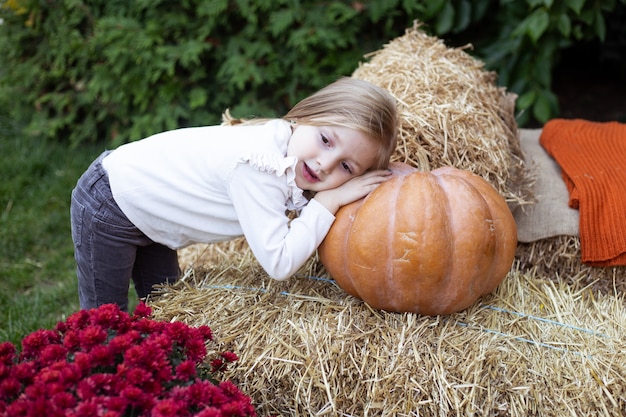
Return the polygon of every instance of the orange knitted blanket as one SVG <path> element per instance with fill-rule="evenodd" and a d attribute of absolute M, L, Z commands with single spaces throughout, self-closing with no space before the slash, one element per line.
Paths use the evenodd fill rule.
<path fill-rule="evenodd" d="M 539 142 L 561 167 L 563 178 L 569 191 L 569 206 L 579 210 L 579 234 L 581 246 L 582 262 L 594 266 L 607 266 L 626 265 L 626 124 L 615 122 L 594 122 L 577 119 L 570 120 L 554 119 L 545 124 Z"/>

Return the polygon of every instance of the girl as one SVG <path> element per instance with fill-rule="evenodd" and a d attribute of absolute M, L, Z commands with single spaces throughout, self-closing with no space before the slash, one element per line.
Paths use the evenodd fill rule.
<path fill-rule="evenodd" d="M 366 82 L 350 78 L 343 78 L 299 102 L 282 119 L 264 119 L 218 126 L 187 128 L 165 132 L 103 152 L 81 177 L 72 193 L 71 217 L 81 308 L 93 308 L 106 303 L 115 303 L 127 310 L 129 282 L 133 279 L 138 296 L 146 298 L 154 285 L 176 280 L 180 272 L 176 250 L 194 243 L 220 242 L 244 235 L 253 253 L 269 276 L 282 281 L 294 274 L 314 252 L 332 225 L 336 211 L 342 206 L 365 196 L 390 176 L 385 168 L 396 145 L 397 117 L 394 98 L 387 92 Z M 299 210 L 299 216 L 290 222 L 286 210 Z"/>

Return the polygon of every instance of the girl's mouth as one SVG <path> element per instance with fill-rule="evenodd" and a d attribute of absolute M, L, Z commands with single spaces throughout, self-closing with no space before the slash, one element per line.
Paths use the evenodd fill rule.
<path fill-rule="evenodd" d="M 311 183 L 315 183 L 320 181 L 320 179 L 317 175 L 313 170 L 309 168 L 307 164 L 303 162 L 302 172 L 303 176 L 307 181 Z"/>

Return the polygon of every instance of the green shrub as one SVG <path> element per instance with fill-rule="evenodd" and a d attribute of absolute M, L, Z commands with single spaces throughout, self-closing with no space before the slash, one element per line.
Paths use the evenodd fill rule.
<path fill-rule="evenodd" d="M 621 39 L 621 43 L 615 50 L 626 50 L 625 30 L 623 24 L 626 8 L 626 0 L 528 0 L 522 1 L 500 0 L 498 8 L 491 13 L 486 14 L 480 25 L 487 29 L 480 32 L 473 32 L 477 56 L 483 60 L 487 67 L 497 72 L 499 77 L 499 83 L 519 95 L 516 108 L 521 112 L 517 123 L 523 126 L 532 119 L 542 123 L 557 115 L 559 111 L 557 98 L 552 91 L 552 76 L 559 61 L 560 52 L 575 45 L 595 40 L 604 43 L 607 38 L 607 24 L 612 27 L 611 35 Z M 623 54 L 615 59 L 626 62 L 626 58 Z M 488 0 L 471 2 L 475 3 L 492 3 Z"/>
<path fill-rule="evenodd" d="M 98 0 L 83 2 L 79 0 L 22 1 L 18 7 L 1 8 L 5 22 L 0 28 L 0 56 L 5 55 L 10 67 L 3 76 L 2 84 L 12 86 L 8 95 L 14 98 L 13 112 L 17 118 L 28 122 L 30 132 L 76 143 L 98 139 L 114 145 L 159 131 L 181 126 L 215 123 L 227 106 L 238 116 L 282 114 L 301 97 L 354 69 L 364 53 L 380 47 L 384 41 L 398 35 L 410 24 L 411 2 L 402 7 L 384 0 L 370 2 L 364 9 L 359 3 L 285 0 L 215 0 L 211 1 L 189 0 L 174 2 L 159 0 Z"/>
<path fill-rule="evenodd" d="M 445 39 L 452 46 L 471 42 L 476 46 L 473 53 L 499 74 L 499 82 L 520 95 L 518 109 L 527 110 L 519 118 L 521 126 L 532 117 L 542 122 L 558 113 L 557 101 L 551 90 L 551 73 L 558 59 L 558 51 L 574 43 L 606 37 L 605 15 L 626 4 L 626 0 L 369 0 L 356 1 L 290 0 L 91 0 L 0 0 L 0 80 L 0 100 L 10 107 L 11 118 L 27 126 L 29 134 L 48 137 L 71 144 L 99 140 L 111 146 L 176 127 L 217 123 L 223 110 L 230 107 L 236 117 L 281 115 L 301 98 L 341 75 L 349 75 L 365 55 L 401 34 L 416 19 L 425 22 L 424 29 Z"/>

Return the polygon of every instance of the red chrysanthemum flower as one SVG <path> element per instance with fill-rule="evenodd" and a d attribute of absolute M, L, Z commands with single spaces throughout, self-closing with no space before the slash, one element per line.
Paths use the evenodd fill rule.
<path fill-rule="evenodd" d="M 51 403 L 56 410 L 61 411 L 65 411 L 63 410 L 71 409 L 75 407 L 77 403 L 76 397 L 69 392 L 59 392 L 51 398 Z"/>
<path fill-rule="evenodd" d="M 111 351 L 107 345 L 96 345 L 90 350 L 89 355 L 90 362 L 93 367 L 104 367 L 102 368 L 111 367 L 114 363 L 114 355 Z"/>
<path fill-rule="evenodd" d="M 61 332 L 65 332 L 68 330 L 80 330 L 89 324 L 90 320 L 90 314 L 88 310 L 81 310 L 68 317 L 68 319 L 64 322 L 57 324 L 56 329 Z"/>
<path fill-rule="evenodd" d="M 125 334 L 120 334 L 116 336 L 110 340 L 108 346 L 112 354 L 117 355 L 123 354 L 127 350 L 134 345 L 138 344 L 141 339 L 141 333 L 135 330 L 128 330 Z"/>
<path fill-rule="evenodd" d="M 20 381 L 26 384 L 30 382 L 38 370 L 33 362 L 20 362 L 13 367 L 12 371 L 12 375 Z"/>
<path fill-rule="evenodd" d="M 72 355 L 69 361 L 74 363 L 78 372 L 84 375 L 89 372 L 92 368 L 92 363 L 91 363 L 89 354 L 82 352 L 77 352 Z"/>
<path fill-rule="evenodd" d="M 79 311 L 55 326 L 55 330 L 39 330 L 25 337 L 22 342 L 22 352 L 18 355 L 16 348 L 10 343 L 0 343 L 0 416 L 31 416 L 70 417 L 103 416 L 107 417 L 140 416 L 255 416 L 250 399 L 229 381 L 214 385 L 214 375 L 207 372 L 205 358 L 207 354 L 205 343 L 214 337 L 208 325 L 194 328 L 179 322 L 169 323 L 150 319 L 151 308 L 141 303 L 132 317 L 114 305 L 104 305 L 97 309 Z M 216 370 L 223 371 L 227 365 L 239 359 L 233 352 L 223 352 L 213 359 L 207 358 Z"/>
<path fill-rule="evenodd" d="M 131 320 L 127 313 L 123 312 L 116 304 L 106 304 L 93 311 L 90 321 L 93 325 L 105 327 L 112 330 L 121 331 L 125 331 L 131 326 Z"/>
<path fill-rule="evenodd" d="M 10 365 L 4 364 L 5 363 L 0 363 L 0 381 L 4 380 L 3 379 L 8 377 L 10 372 Z"/>
<path fill-rule="evenodd" d="M 144 303 L 142 302 L 137 305 L 137 306 L 134 311 L 134 316 L 137 317 L 144 317 L 146 318 L 150 316 L 152 312 L 152 309 Z"/>
<path fill-rule="evenodd" d="M 21 358 L 24 359 L 36 358 L 44 347 L 50 344 L 55 344 L 60 342 L 60 337 L 58 332 L 51 330 L 38 330 L 25 337 L 22 341 L 22 349 Z"/>
<path fill-rule="evenodd" d="M 14 398 L 18 396 L 21 390 L 22 385 L 16 378 L 12 377 L 5 377 L 0 380 L 0 399 L 5 400 Z"/>
<path fill-rule="evenodd" d="M 213 340 L 213 334 L 211 328 L 205 325 L 203 325 L 197 328 L 197 329 L 201 335 L 201 336 L 204 340 L 211 341 Z"/>
<path fill-rule="evenodd" d="M 16 348 L 12 343 L 8 342 L 2 342 L 0 345 L 0 363 L 8 365 L 13 363 L 16 358 Z"/>
<path fill-rule="evenodd" d="M 151 407 L 156 400 L 154 397 L 144 392 L 140 387 L 130 386 L 125 388 L 120 392 L 120 396 L 126 400 L 130 406 L 132 406 L 138 409 L 145 409 Z"/>
<path fill-rule="evenodd" d="M 222 417 L 224 416 L 222 412 L 219 408 L 211 407 L 209 407 L 205 409 L 196 414 L 197 417 Z"/>
<path fill-rule="evenodd" d="M 52 344 L 43 348 L 40 353 L 39 360 L 40 366 L 46 366 L 55 362 L 62 360 L 64 360 L 68 352 L 68 351 L 63 345 L 59 344 Z"/>
<path fill-rule="evenodd" d="M 180 381 L 189 381 L 194 380 L 197 375 L 196 363 L 191 360 L 185 360 L 179 364 L 176 368 L 175 373 L 175 378 Z"/>
<path fill-rule="evenodd" d="M 78 330 L 68 329 L 63 333 L 63 346 L 72 351 L 77 351 L 80 347 L 80 333 Z"/>
<path fill-rule="evenodd" d="M 237 355 L 235 353 L 228 351 L 221 353 L 221 356 L 226 362 L 231 363 L 235 362 L 239 359 Z"/>
<path fill-rule="evenodd" d="M 88 351 L 94 346 L 100 345 L 106 341 L 108 336 L 107 332 L 101 326 L 89 325 L 80 332 L 79 341 L 80 339 L 80 346 L 83 350 Z"/>
<path fill-rule="evenodd" d="M 151 412 L 151 417 L 171 417 L 175 416 L 188 415 L 186 403 L 171 398 L 167 398 L 160 401 L 156 403 Z"/>

